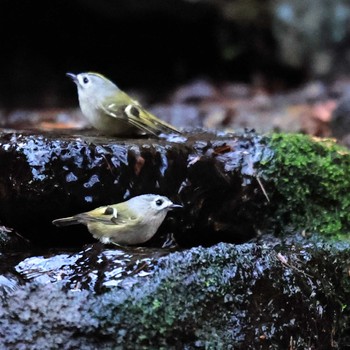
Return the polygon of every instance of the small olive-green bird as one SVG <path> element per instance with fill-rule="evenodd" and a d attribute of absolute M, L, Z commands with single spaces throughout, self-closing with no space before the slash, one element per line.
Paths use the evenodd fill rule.
<path fill-rule="evenodd" d="M 125 136 L 141 134 L 151 134 L 158 136 L 159 134 L 180 133 L 176 128 L 161 120 L 145 110 L 138 102 L 134 100 L 121 90 L 111 81 L 99 73 L 88 72 L 77 74 L 67 73 L 67 76 L 71 78 L 77 86 L 80 107 L 83 114 L 94 127 L 107 135 L 120 136 Z"/>
<path fill-rule="evenodd" d="M 110 243 L 114 243 L 118 245 L 134 245 L 141 244 L 152 238 L 165 218 L 168 211 L 175 208 L 181 208 L 182 206 L 174 203 L 164 196 L 149 194 L 134 197 L 124 202 L 106 206 L 102 206 L 90 211 L 75 215 L 71 217 L 56 219 L 52 223 L 57 226 L 65 226 L 77 224 L 82 224 L 86 225 L 90 233 L 97 239 L 106 244 Z"/>

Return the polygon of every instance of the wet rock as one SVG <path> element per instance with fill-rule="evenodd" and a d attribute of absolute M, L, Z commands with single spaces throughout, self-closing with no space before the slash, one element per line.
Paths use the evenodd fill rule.
<path fill-rule="evenodd" d="M 3 226 L 0 225 L 0 252 L 4 251 L 18 251 L 25 250 L 30 247 L 30 242 L 22 236 L 16 232 L 15 231 L 14 229 Z"/>
<path fill-rule="evenodd" d="M 0 135 L 0 220 L 34 242 L 41 244 L 80 244 L 93 241 L 85 227 L 79 226 L 58 229 L 51 224 L 51 220 L 93 209 L 101 205 L 119 202 L 143 193 L 159 193 L 167 196 L 175 202 L 184 204 L 184 210 L 170 213 L 161 228 L 153 244 L 160 246 L 165 242 L 164 235 L 172 234 L 178 243 L 185 246 L 197 244 L 209 245 L 219 241 L 242 242 L 254 236 L 256 232 L 254 225 L 261 219 L 260 209 L 267 201 L 256 177 L 255 164 L 272 157 L 272 152 L 266 144 L 264 137 L 253 133 L 239 134 L 217 134 L 200 131 L 181 137 L 169 137 L 165 139 L 145 139 L 125 140 L 94 136 L 90 133 L 81 135 L 3 131 Z"/>
<path fill-rule="evenodd" d="M 123 275 L 123 282 L 108 288 L 101 294 L 97 294 L 87 287 L 67 290 L 65 281 L 53 283 L 37 280 L 33 284 L 18 288 L 10 297 L 1 300 L 0 315 L 0 344 L 2 348 L 31 348 L 42 349 L 53 348 L 70 349 L 121 348 L 125 349 L 178 348 L 194 349 L 216 348 L 255 349 L 261 347 L 275 349 L 288 348 L 291 343 L 294 348 L 343 349 L 349 346 L 348 331 L 349 311 L 347 305 L 350 296 L 349 281 L 350 248 L 348 244 L 328 244 L 292 241 L 278 244 L 272 243 L 233 245 L 223 243 L 209 248 L 193 248 L 187 251 L 173 253 L 159 259 L 147 274 Z M 117 276 L 111 276 L 111 281 L 121 278 Z M 103 251 L 105 257 L 110 253 Z"/>
<path fill-rule="evenodd" d="M 249 131 L 239 134 L 215 133 L 198 130 L 180 137 L 172 135 L 158 139 L 147 139 L 125 140 L 94 136 L 90 133 L 78 135 L 66 134 L 3 132 L 0 136 L 0 219 L 3 224 L 16 229 L 18 233 L 36 244 L 54 246 L 61 245 L 72 246 L 92 242 L 92 237 L 83 225 L 60 228 L 53 227 L 52 220 L 90 210 L 99 206 L 120 202 L 134 196 L 146 193 L 158 193 L 167 196 L 176 203 L 183 204 L 183 209 L 169 213 L 156 235 L 147 245 L 162 247 L 169 239 L 182 247 L 201 245 L 208 246 L 222 241 L 234 243 L 246 242 L 261 232 L 267 231 L 277 234 L 298 230 L 309 233 L 319 232 L 329 237 L 345 235 L 350 231 L 350 152 L 329 139 L 318 139 L 298 134 L 272 134 L 266 137 Z"/>
<path fill-rule="evenodd" d="M 109 247 L 101 243 L 88 245 L 82 250 L 77 252 L 71 251 L 44 252 L 40 255 L 31 256 L 26 258 L 24 257 L 13 267 L 17 274 L 32 284 L 59 284 L 67 289 L 76 291 L 87 290 L 93 291 L 99 294 L 107 291 L 115 287 L 125 288 L 137 283 L 144 277 L 153 273 L 158 263 L 159 258 L 170 254 L 172 250 L 166 249 L 162 249 L 138 247 L 131 247 L 119 249 L 112 245 Z M 126 277 L 130 277 L 126 282 Z"/>
<path fill-rule="evenodd" d="M 0 225 L 0 298 L 4 297 L 10 294 L 20 286 L 27 282 L 26 277 L 22 276 L 15 269 L 15 265 L 20 262 L 23 258 L 35 253 L 30 250 L 31 247 L 29 242 L 12 229 Z"/>

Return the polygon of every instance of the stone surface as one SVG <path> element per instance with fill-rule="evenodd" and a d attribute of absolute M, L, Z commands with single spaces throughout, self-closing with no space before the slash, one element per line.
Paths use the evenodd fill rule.
<path fill-rule="evenodd" d="M 322 243 L 315 231 L 332 238 L 348 232 L 348 198 L 350 153 L 329 140 L 316 140 L 303 135 L 276 134 L 266 137 L 250 132 L 239 134 L 210 133 L 199 131 L 176 138 L 123 140 L 106 138 L 82 132 L 78 135 L 67 132 L 63 134 L 7 131 L 0 134 L 0 221 L 12 228 L 0 226 L 0 348 L 125 349 L 192 349 L 221 348 L 248 349 L 265 348 L 274 349 L 289 348 L 346 349 L 349 345 L 349 272 L 350 260 L 348 243 Z M 92 239 L 84 226 L 75 226 L 71 230 L 55 229 L 51 223 L 52 219 L 149 192 L 163 193 L 185 208 L 169 215 L 156 236 L 147 246 L 119 249 L 99 244 L 81 246 Z M 254 243 L 237 244 L 215 243 L 222 241 L 238 243 L 254 239 Z M 170 236 L 171 248 L 160 249 Z M 291 234 L 282 240 L 273 237 L 287 232 Z"/>
<path fill-rule="evenodd" d="M 183 210 L 170 213 L 160 229 L 160 234 L 173 233 L 177 241 L 183 245 L 210 244 L 224 240 L 235 242 L 245 241 L 256 234 L 254 224 L 259 222 L 259 208 L 267 203 L 256 177 L 255 164 L 272 156 L 272 151 L 267 147 L 264 137 L 253 133 L 241 134 L 214 134 L 201 131 L 180 137 L 171 137 L 164 139 L 143 139 L 125 140 L 94 136 L 90 133 L 80 135 L 3 131 L 0 136 L 0 221 L 36 243 L 52 245 L 66 243 L 70 244 L 93 241 L 84 226 L 68 227 L 64 229 L 54 227 L 51 223 L 53 219 L 72 215 L 103 205 L 120 202 L 136 195 L 147 193 L 158 193 L 167 196 L 177 203 L 185 205 Z"/>
<path fill-rule="evenodd" d="M 157 263 L 147 273 L 141 274 L 139 269 L 130 274 L 110 276 L 110 282 L 123 280 L 114 286 L 105 287 L 103 293 L 90 290 L 92 285 L 73 283 L 73 288 L 67 288 L 66 279 L 53 283 L 33 277 L 32 282 L 18 289 L 6 298 L 0 300 L 0 348 L 23 349 L 29 348 L 42 349 L 52 348 L 69 349 L 111 349 L 200 349 L 215 348 L 254 349 L 261 348 L 278 349 L 292 347 L 296 349 L 314 348 L 321 349 L 346 349 L 349 345 L 349 314 L 348 301 L 350 296 L 349 272 L 350 256 L 349 244 L 324 244 L 313 241 L 293 240 L 279 243 L 275 241 L 239 245 L 221 244 L 208 248 L 198 247 L 149 260 Z"/>

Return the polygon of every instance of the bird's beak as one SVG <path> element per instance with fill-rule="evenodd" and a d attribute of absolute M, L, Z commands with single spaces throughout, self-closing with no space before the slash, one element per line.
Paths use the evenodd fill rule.
<path fill-rule="evenodd" d="M 169 206 L 170 209 L 181 208 L 183 208 L 183 206 L 178 204 L 173 204 Z"/>
<path fill-rule="evenodd" d="M 67 75 L 74 83 L 78 84 L 78 80 L 77 75 L 76 75 L 72 73 L 66 73 L 66 77 Z"/>

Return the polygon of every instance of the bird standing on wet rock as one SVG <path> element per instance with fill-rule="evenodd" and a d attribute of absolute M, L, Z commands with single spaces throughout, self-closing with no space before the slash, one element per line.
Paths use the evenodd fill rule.
<path fill-rule="evenodd" d="M 131 98 L 117 87 L 114 83 L 106 78 L 102 74 L 89 72 L 77 74 L 67 73 L 67 75 L 74 81 L 77 86 L 80 107 L 83 114 L 95 128 L 107 135 L 122 136 L 135 135 L 145 133 L 157 136 L 162 133 L 168 134 L 173 133 L 179 134 L 180 133 L 176 128 L 161 120 L 145 110 L 139 103 Z"/>
<path fill-rule="evenodd" d="M 153 237 L 164 220 L 168 211 L 175 208 L 180 208 L 183 206 L 175 204 L 166 197 L 152 194 L 146 194 L 131 198 L 127 201 L 121 203 L 100 207 L 88 212 L 75 215 L 71 217 L 57 219 L 52 222 L 57 226 L 65 226 L 77 224 L 85 224 L 94 238 L 98 239 L 103 243 L 115 243 L 119 245 L 135 245 L 144 243 Z"/>

